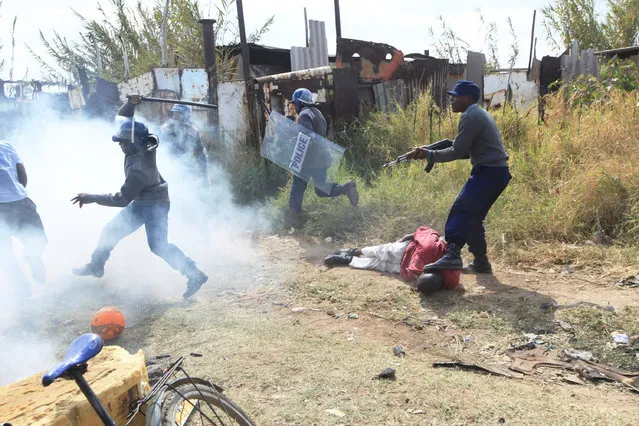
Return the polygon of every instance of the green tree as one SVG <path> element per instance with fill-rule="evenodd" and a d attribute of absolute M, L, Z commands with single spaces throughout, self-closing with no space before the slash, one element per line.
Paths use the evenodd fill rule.
<path fill-rule="evenodd" d="M 160 31 L 165 3 L 160 1 L 153 9 L 145 9 L 139 1 L 134 8 L 127 7 L 125 0 L 109 0 L 110 7 L 108 11 L 99 4 L 98 9 L 103 17 L 99 20 L 89 20 L 76 12 L 76 16 L 83 21 L 84 27 L 78 41 L 70 41 L 55 31 L 52 36 L 48 37 L 40 31 L 41 43 L 52 60 L 52 63 L 29 47 L 32 54 L 52 79 L 79 81 L 79 70 L 84 69 L 90 79 L 100 74 L 104 78 L 111 81 L 121 81 L 125 79 L 124 51 L 128 58 L 131 76 L 139 75 L 161 65 L 161 38 Z M 170 66 L 181 67 L 204 67 L 204 60 L 200 20 L 201 16 L 197 0 L 171 0 L 168 10 L 167 29 L 168 62 Z M 235 0 L 220 0 L 216 7 L 217 12 L 215 33 L 217 46 L 223 43 L 236 43 L 239 38 L 237 27 L 233 22 Z M 264 24 L 249 36 L 249 41 L 257 42 L 273 22 L 273 16 L 265 20 Z M 218 72 L 222 74 L 229 71 L 229 58 L 218 52 L 219 65 Z"/>
<path fill-rule="evenodd" d="M 593 48 L 600 50 L 609 48 L 610 44 L 606 37 L 606 26 L 600 21 L 595 9 L 594 0 L 557 0 L 542 9 L 542 14 L 544 18 L 543 24 L 546 29 L 549 41 L 560 49 L 570 46 L 573 40 L 578 40 L 580 48 L 584 49 Z M 556 33 L 560 39 L 554 38 Z"/>
<path fill-rule="evenodd" d="M 636 45 L 638 41 L 639 29 L 639 0 L 608 0 L 608 12 L 606 20 L 606 36 L 611 47 L 616 48 L 631 46 Z"/>

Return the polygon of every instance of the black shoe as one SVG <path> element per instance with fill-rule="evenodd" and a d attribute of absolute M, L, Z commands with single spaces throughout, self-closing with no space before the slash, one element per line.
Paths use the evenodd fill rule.
<path fill-rule="evenodd" d="M 492 268 L 490 263 L 486 255 L 481 256 L 476 256 L 473 261 L 472 261 L 466 266 L 462 269 L 462 273 L 467 274 L 492 274 Z"/>
<path fill-rule="evenodd" d="M 326 257 L 323 262 L 326 266 L 330 267 L 341 266 L 348 266 L 352 260 L 354 256 L 353 255 L 349 255 L 345 252 L 336 252 Z"/>
<path fill-rule="evenodd" d="M 343 185 L 344 189 L 344 194 L 348 197 L 350 204 L 354 207 L 358 206 L 359 198 L 359 194 L 357 189 L 356 182 L 351 180 Z"/>
<path fill-rule="evenodd" d="M 101 278 L 104 274 L 104 267 L 96 265 L 92 263 L 88 263 L 82 267 L 72 269 L 72 274 L 79 276 L 92 276 L 97 278 Z"/>
<path fill-rule="evenodd" d="M 447 250 L 443 256 L 437 261 L 433 263 L 424 266 L 424 273 L 441 270 L 463 270 L 463 262 L 461 256 L 461 247 L 459 247 L 453 243 L 449 243 L 447 249 Z"/>
<path fill-rule="evenodd" d="M 188 277 L 187 288 L 186 292 L 183 294 L 183 298 L 186 299 L 190 297 L 196 293 L 201 288 L 204 283 L 208 281 L 208 276 L 203 272 L 197 269 L 195 269 L 189 273 Z"/>

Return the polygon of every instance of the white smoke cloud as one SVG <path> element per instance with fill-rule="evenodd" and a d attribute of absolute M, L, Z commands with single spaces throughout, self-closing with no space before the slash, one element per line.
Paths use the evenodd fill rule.
<path fill-rule="evenodd" d="M 27 171 L 29 196 L 37 206 L 49 241 L 43 259 L 48 272 L 46 285 L 31 283 L 34 298 L 20 303 L 12 292 L 13 285 L 0 267 L 0 277 L 0 385 L 49 368 L 74 337 L 88 330 L 92 313 L 103 306 L 116 305 L 126 314 L 129 327 L 145 323 L 143 304 L 178 302 L 185 289 L 186 279 L 148 249 L 144 227 L 118 243 L 106 265 L 104 278 L 100 279 L 73 276 L 70 270 L 88 262 L 104 226 L 121 209 L 89 204 L 80 209 L 69 200 L 79 192 L 100 193 L 116 193 L 124 181 L 124 155 L 117 144 L 110 141 L 116 124 L 82 118 L 61 118 L 47 108 L 41 108 L 18 124 L 15 131 L 6 137 L 22 158 Z M 220 166 L 210 165 L 210 188 L 204 192 L 188 172 L 190 165 L 178 164 L 169 157 L 162 141 L 158 150 L 158 168 L 169 185 L 171 208 L 169 216 L 169 240 L 191 257 L 210 278 L 201 291 L 203 298 L 208 292 L 226 289 L 229 275 L 253 268 L 260 255 L 251 244 L 251 231 L 268 231 L 270 225 L 261 207 L 237 207 L 233 202 L 227 173 Z M 30 272 L 21 255 L 21 243 L 15 239 L 14 248 L 25 274 L 30 280 Z M 160 123 L 147 122 L 152 132 L 157 133 Z"/>

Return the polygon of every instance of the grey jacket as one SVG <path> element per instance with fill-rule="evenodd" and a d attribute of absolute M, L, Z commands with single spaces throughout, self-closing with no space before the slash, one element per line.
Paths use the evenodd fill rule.
<path fill-rule="evenodd" d="M 125 182 L 117 194 L 96 195 L 95 202 L 103 206 L 124 207 L 133 201 L 137 203 L 169 203 L 168 184 L 162 177 L 157 169 L 156 158 L 156 151 L 139 150 L 138 152 L 126 155 L 124 163 L 125 177 Z"/>
<path fill-rule="evenodd" d="M 298 116 L 298 124 L 310 129 L 321 136 L 326 137 L 327 133 L 327 124 L 326 120 L 321 112 L 315 107 L 304 107 Z"/>
<path fill-rule="evenodd" d="M 494 119 L 488 112 L 474 103 L 462 113 L 457 135 L 451 148 L 432 152 L 432 161 L 437 162 L 446 162 L 469 157 L 473 166 L 508 167 L 508 157 Z"/>
<path fill-rule="evenodd" d="M 327 123 L 322 113 L 315 107 L 304 107 L 298 116 L 297 123 L 311 130 L 322 137 L 326 137 L 327 133 Z M 313 141 L 309 147 L 309 151 L 304 162 L 304 169 L 326 169 L 331 166 L 332 160 L 330 153 L 325 147 Z"/>

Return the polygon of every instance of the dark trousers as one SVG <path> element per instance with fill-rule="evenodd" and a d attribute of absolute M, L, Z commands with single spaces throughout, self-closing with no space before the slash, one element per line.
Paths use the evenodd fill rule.
<path fill-rule="evenodd" d="M 31 199 L 26 198 L 18 201 L 6 203 L 0 203 L 0 263 L 10 279 L 20 286 L 26 285 L 27 281 L 19 267 L 18 261 L 13 253 L 13 248 L 11 237 L 16 237 L 23 243 L 25 257 L 34 277 L 38 280 L 44 279 L 44 266 L 42 262 L 42 255 L 48 241 L 44 229 L 42 222 L 35 205 Z"/>
<path fill-rule="evenodd" d="M 469 179 L 454 203 L 450 211 L 445 228 L 445 235 L 447 243 L 453 243 L 461 247 L 467 242 L 470 252 L 477 256 L 485 255 L 487 251 L 483 222 L 489 210 L 507 186 L 512 177 L 507 167 L 490 167 L 480 166 L 473 168 Z"/>
<path fill-rule="evenodd" d="M 312 170 L 305 170 L 304 172 L 312 176 L 312 180 L 315 192 L 319 197 L 336 197 L 344 194 L 343 185 L 334 183 L 328 188 L 326 182 L 327 173 L 327 169 L 314 169 Z M 301 214 L 304 195 L 308 185 L 308 183 L 302 179 L 294 175 L 291 187 L 291 192 L 289 200 L 289 210 L 294 213 Z M 325 191 L 327 188 L 328 192 Z M 319 187 L 324 189 L 317 188 Z"/>
<path fill-rule="evenodd" d="M 98 266 L 103 267 L 118 242 L 144 225 L 146 232 L 148 244 L 152 252 L 163 259 L 174 269 L 186 274 L 195 266 L 194 262 L 189 258 L 175 245 L 168 243 L 168 213 L 171 206 L 167 203 L 138 203 L 134 201 L 119 212 L 103 229 L 97 247 L 92 255 L 92 263 Z"/>

